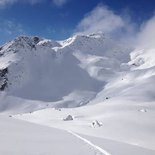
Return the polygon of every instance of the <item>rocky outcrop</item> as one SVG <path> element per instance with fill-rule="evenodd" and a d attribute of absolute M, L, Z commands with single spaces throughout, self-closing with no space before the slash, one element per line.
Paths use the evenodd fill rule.
<path fill-rule="evenodd" d="M 0 91 L 6 90 L 4 89 L 7 87 L 8 77 L 7 79 L 8 68 L 7 68 L 0 70 Z"/>

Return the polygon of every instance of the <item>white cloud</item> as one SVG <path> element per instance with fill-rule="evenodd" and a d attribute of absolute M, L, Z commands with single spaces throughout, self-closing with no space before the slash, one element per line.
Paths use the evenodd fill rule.
<path fill-rule="evenodd" d="M 6 6 L 6 5 L 15 3 L 17 0 L 0 0 L 0 5 L 1 7 Z"/>
<path fill-rule="evenodd" d="M 142 24 L 141 29 L 140 27 L 140 32 L 138 33 L 137 46 L 149 47 L 153 47 L 151 46 L 155 47 L 155 16 L 153 16 L 153 17 L 149 19 L 149 20 Z"/>
<path fill-rule="evenodd" d="M 11 5 L 18 2 L 23 3 L 36 4 L 44 1 L 42 0 L 0 0 L 0 7 L 5 7 L 9 5 Z"/>
<path fill-rule="evenodd" d="M 84 17 L 79 23 L 75 29 L 75 33 L 89 34 L 98 32 L 102 32 L 107 35 L 111 36 L 114 39 L 119 41 L 123 41 L 123 43 L 137 47 L 155 47 L 155 15 L 151 18 L 140 24 L 136 23 L 136 20 L 134 23 L 130 18 L 130 14 L 124 13 L 117 15 L 114 11 L 103 5 L 99 5 L 86 15 Z"/>
<path fill-rule="evenodd" d="M 1 8 L 5 8 L 6 6 L 11 5 L 18 2 L 19 3 L 28 3 L 33 5 L 36 4 L 47 1 L 48 0 L 0 0 L 0 6 Z M 68 2 L 70 0 L 51 0 L 51 2 L 55 5 L 59 7 L 62 6 Z"/>
<path fill-rule="evenodd" d="M 57 6 L 62 6 L 68 2 L 70 0 L 53 0 L 53 3 Z"/>
<path fill-rule="evenodd" d="M 101 5 L 99 6 L 98 6 L 84 17 L 80 23 L 79 23 L 77 27 L 77 31 L 84 33 L 91 33 L 101 31 L 106 33 L 110 33 L 110 32 L 114 31 L 119 28 L 124 27 L 125 24 L 122 18 L 114 13 L 114 12 L 107 8 L 106 6 Z"/>
<path fill-rule="evenodd" d="M 77 26 L 75 30 L 75 33 L 89 34 L 99 32 L 101 32 L 107 35 L 109 35 L 118 40 L 124 41 L 124 38 L 126 38 L 125 41 L 128 42 L 133 43 L 133 38 L 135 38 L 136 30 L 136 24 L 135 24 L 130 20 L 130 16 L 124 13 L 120 15 L 116 14 L 113 10 L 109 9 L 107 6 L 101 5 L 99 5 L 96 7 L 83 18 Z"/>

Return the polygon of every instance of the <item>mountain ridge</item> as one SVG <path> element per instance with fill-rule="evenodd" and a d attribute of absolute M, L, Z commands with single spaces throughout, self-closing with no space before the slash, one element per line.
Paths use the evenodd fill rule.
<path fill-rule="evenodd" d="M 67 107 L 75 107 L 84 105 L 90 103 L 94 103 L 115 97 L 124 96 L 125 90 L 130 90 L 130 86 L 137 86 L 133 82 L 133 77 L 139 81 L 137 77 L 142 78 L 138 75 L 143 75 L 143 70 L 140 74 L 139 68 L 136 69 L 136 63 L 133 55 L 138 50 L 119 43 L 107 37 L 104 34 L 98 33 L 97 34 L 85 35 L 76 35 L 64 41 L 55 41 L 37 37 L 21 36 L 12 41 L 0 47 L 0 55 L 0 76 L 1 74 L 0 83 L 0 89 L 6 93 L 6 96 L 32 101 L 50 102 L 50 106 Z M 145 72 L 149 78 L 150 69 Z M 8 106 L 10 102 L 6 101 Z M 131 96 L 131 92 L 127 95 Z"/>

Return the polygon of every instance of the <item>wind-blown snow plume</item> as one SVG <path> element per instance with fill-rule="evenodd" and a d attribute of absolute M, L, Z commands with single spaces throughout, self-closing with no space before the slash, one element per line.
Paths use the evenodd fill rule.
<path fill-rule="evenodd" d="M 155 25 L 155 16 L 154 16 L 151 18 L 143 24 L 142 25 L 139 32 L 138 32 L 135 44 L 135 50 L 130 54 L 131 56 L 131 60 L 130 64 L 134 64 L 136 67 L 133 68 L 136 69 L 143 69 L 150 68 L 155 66 L 155 58 L 154 60 L 155 52 L 155 33 L 154 29 Z"/>
<path fill-rule="evenodd" d="M 135 34 L 136 28 L 136 24 L 135 24 L 130 20 L 129 15 L 125 16 L 123 15 L 125 14 L 119 15 L 117 14 L 112 10 L 106 6 L 104 5 L 99 5 L 87 14 L 85 16 L 80 22 L 77 26 L 75 30 L 75 33 L 89 34 L 93 33 L 102 32 L 118 39 L 118 38 L 121 40 L 129 40 L 131 41 L 134 34 Z"/>
<path fill-rule="evenodd" d="M 122 18 L 118 15 L 116 15 L 113 11 L 109 9 L 105 6 L 101 5 L 102 6 L 98 6 L 84 17 L 77 27 L 77 31 L 80 32 L 88 34 L 89 33 L 96 32 L 100 31 L 109 33 L 116 30 L 117 29 L 124 27 L 125 24 Z"/>
<path fill-rule="evenodd" d="M 139 24 L 132 20 L 129 13 L 117 14 L 111 9 L 107 6 L 103 5 L 99 5 L 92 10 L 92 11 L 85 15 L 83 19 L 80 21 L 75 30 L 75 33 L 89 34 L 93 33 L 102 32 L 111 36 L 114 38 L 117 38 L 117 40 L 125 41 L 126 43 L 131 45 L 131 44 L 135 43 L 134 45 L 135 47 L 140 46 L 154 46 L 155 34 L 154 28 L 155 26 L 155 16 L 154 16 L 148 20 L 147 20 L 141 24 Z"/>
<path fill-rule="evenodd" d="M 155 47 L 155 30 L 154 32 L 155 24 L 155 16 L 154 16 L 147 21 L 141 26 L 141 29 L 138 35 L 137 45 L 139 46 L 148 47 Z"/>
<path fill-rule="evenodd" d="M 110 9 L 106 6 L 102 5 L 99 5 L 95 8 L 83 18 L 79 24 L 78 23 L 77 30 L 75 31 L 88 34 L 89 33 L 101 31 L 105 33 L 111 33 L 115 31 L 117 31 L 124 28 L 129 29 L 131 26 L 131 24 L 129 24 L 128 19 L 124 19 L 121 15 L 117 15 L 114 11 Z M 128 24 L 130 25 L 127 25 Z"/>

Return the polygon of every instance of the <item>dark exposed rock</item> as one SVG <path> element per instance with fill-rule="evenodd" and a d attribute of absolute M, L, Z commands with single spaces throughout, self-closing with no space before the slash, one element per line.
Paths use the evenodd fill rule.
<path fill-rule="evenodd" d="M 4 68 L 6 69 L 0 70 L 0 75 L 1 77 L 6 75 L 8 72 L 8 68 Z"/>
<path fill-rule="evenodd" d="M 36 49 L 36 46 L 34 44 L 30 47 L 32 47 L 32 49 Z"/>
<path fill-rule="evenodd" d="M 34 37 L 33 39 L 35 44 L 36 44 L 40 41 L 39 37 Z"/>
<path fill-rule="evenodd" d="M 67 121 L 72 121 L 73 120 L 73 116 L 72 115 L 68 115 L 67 117 L 62 120 Z"/>
<path fill-rule="evenodd" d="M 3 47 L 2 45 L 0 48 L 0 52 L 3 48 Z"/>
<path fill-rule="evenodd" d="M 7 79 L 8 68 L 7 68 L 0 70 L 0 91 L 4 91 L 7 86 L 8 78 Z"/>
<path fill-rule="evenodd" d="M 2 45 L 0 48 L 1 53 L 0 51 L 0 57 L 3 56 L 3 51 L 2 53 L 3 47 Z"/>

